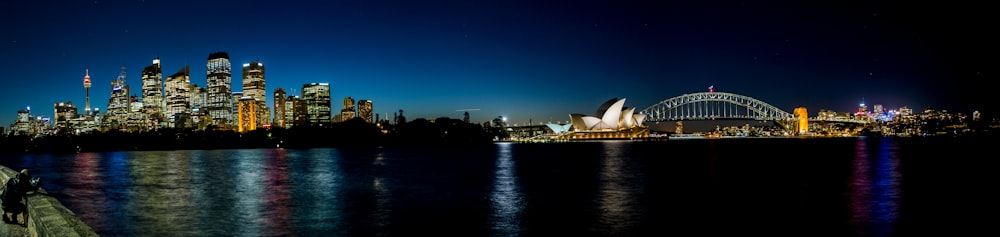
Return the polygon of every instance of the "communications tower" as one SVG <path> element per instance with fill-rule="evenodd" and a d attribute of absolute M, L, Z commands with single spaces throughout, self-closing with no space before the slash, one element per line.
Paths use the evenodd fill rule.
<path fill-rule="evenodd" d="M 85 76 L 83 80 L 83 85 L 85 89 L 86 93 L 85 111 L 89 113 L 90 109 L 91 110 L 89 98 L 89 90 L 91 87 L 91 82 L 89 74 L 89 69 L 85 69 Z"/>

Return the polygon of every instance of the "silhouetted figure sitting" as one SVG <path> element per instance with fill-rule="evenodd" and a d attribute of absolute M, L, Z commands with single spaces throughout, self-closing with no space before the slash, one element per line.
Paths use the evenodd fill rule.
<path fill-rule="evenodd" d="M 36 177 L 32 179 L 29 175 L 27 169 L 23 169 L 16 176 L 9 179 L 7 181 L 0 192 L 0 209 L 2 209 L 3 221 L 7 223 L 13 223 L 20 224 L 17 218 L 18 214 L 26 211 L 26 200 L 24 204 L 22 202 L 25 198 L 27 193 L 36 191 L 40 185 L 40 178 Z M 7 216 L 8 212 L 11 213 L 11 218 Z"/>

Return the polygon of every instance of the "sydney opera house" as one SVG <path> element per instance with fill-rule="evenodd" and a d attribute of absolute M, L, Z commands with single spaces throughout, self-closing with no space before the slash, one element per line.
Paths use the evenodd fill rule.
<path fill-rule="evenodd" d="M 625 98 L 613 98 L 602 104 L 597 110 L 593 116 L 581 114 L 570 114 L 571 124 L 564 125 L 552 124 L 547 125 L 560 137 L 566 139 L 576 140 L 587 139 L 621 139 L 644 138 L 648 137 L 649 133 L 648 128 L 643 124 L 646 114 L 635 114 L 635 108 L 624 107 Z"/>

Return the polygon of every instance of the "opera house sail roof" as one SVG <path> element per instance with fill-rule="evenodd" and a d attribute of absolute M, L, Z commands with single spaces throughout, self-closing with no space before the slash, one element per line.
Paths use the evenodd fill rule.
<path fill-rule="evenodd" d="M 635 108 L 630 108 L 624 107 L 625 98 L 614 98 L 607 101 L 598 107 L 597 111 L 591 116 L 580 114 L 570 114 L 571 122 L 573 131 L 617 131 L 642 126 L 645 118 L 645 114 L 634 114 Z"/>

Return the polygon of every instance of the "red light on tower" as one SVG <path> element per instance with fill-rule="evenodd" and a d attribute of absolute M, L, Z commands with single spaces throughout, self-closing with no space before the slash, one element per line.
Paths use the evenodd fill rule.
<path fill-rule="evenodd" d="M 84 86 L 86 88 L 90 88 L 91 86 L 91 82 L 89 74 L 89 69 L 86 69 L 86 74 L 83 80 Z"/>

